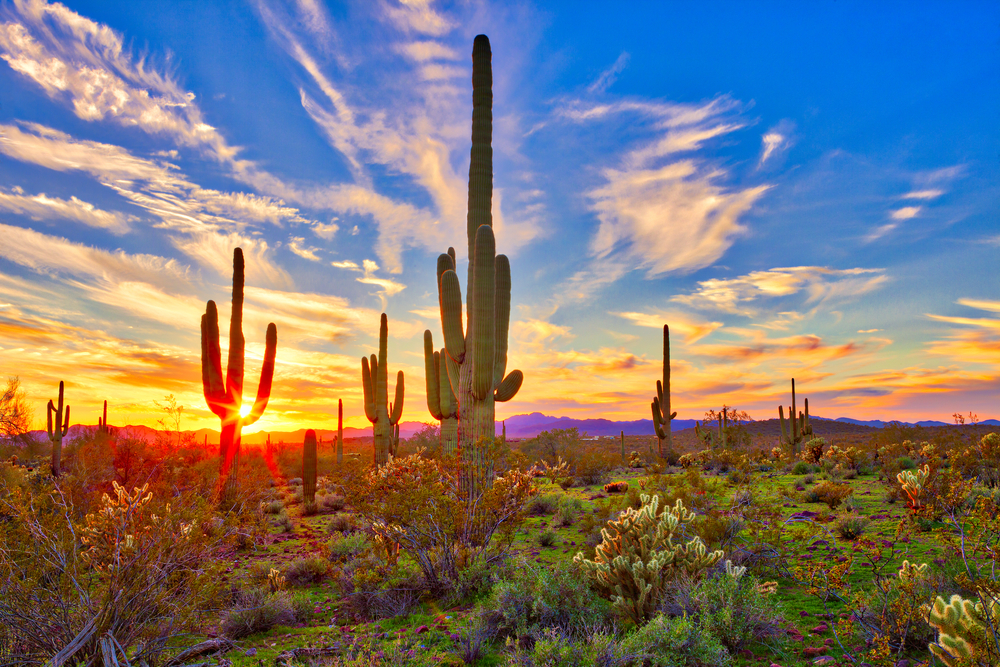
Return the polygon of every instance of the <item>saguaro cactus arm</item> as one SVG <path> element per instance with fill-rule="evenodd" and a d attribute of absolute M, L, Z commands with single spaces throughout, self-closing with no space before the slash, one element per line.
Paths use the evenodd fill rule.
<path fill-rule="evenodd" d="M 425 330 L 424 339 L 425 380 L 427 404 L 429 412 L 436 419 L 440 421 L 443 417 L 441 402 L 440 361 L 439 354 L 434 350 L 431 330 Z"/>
<path fill-rule="evenodd" d="M 392 404 L 390 419 L 391 424 L 397 425 L 402 416 L 404 397 L 404 374 L 401 369 L 397 374 L 397 378 L 395 388 L 395 399 Z"/>
<path fill-rule="evenodd" d="M 277 336 L 275 324 L 270 323 L 267 328 L 265 346 L 265 352 L 256 399 L 250 411 L 243 419 L 243 425 L 249 425 L 254 423 L 261 417 L 267 406 L 271 391 L 275 363 Z"/>

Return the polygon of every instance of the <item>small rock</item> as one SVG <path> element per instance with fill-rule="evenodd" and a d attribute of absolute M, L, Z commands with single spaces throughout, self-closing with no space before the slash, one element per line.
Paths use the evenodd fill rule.
<path fill-rule="evenodd" d="M 809 617 L 811 614 L 809 612 L 805 611 L 800 611 L 800 616 L 803 617 Z"/>
<path fill-rule="evenodd" d="M 910 663 L 911 662 L 907 659 L 904 659 L 900 660 L 895 663 L 895 667 L 909 667 Z"/>
<path fill-rule="evenodd" d="M 824 623 L 820 623 L 820 624 L 816 626 L 810 630 L 813 634 L 817 634 L 825 632 L 830 628 Z"/>
<path fill-rule="evenodd" d="M 456 642 L 460 641 L 461 638 L 459 634 L 453 632 L 450 636 L 451 639 Z"/>
<path fill-rule="evenodd" d="M 813 664 L 817 664 L 819 665 L 823 664 L 827 664 L 835 662 L 835 658 L 831 656 L 820 656 L 813 661 Z"/>
<path fill-rule="evenodd" d="M 752 660 L 754 656 L 752 651 L 748 649 L 741 649 L 738 653 L 739 656 L 743 658 L 748 660 Z"/>
<path fill-rule="evenodd" d="M 418 634 L 422 634 L 429 631 L 429 629 L 427 625 L 421 625 L 416 629 L 415 633 Z"/>
<path fill-rule="evenodd" d="M 248 657 L 252 657 L 256 655 L 257 653 L 257 649 L 255 648 L 250 648 L 250 649 L 245 650 L 244 655 Z"/>

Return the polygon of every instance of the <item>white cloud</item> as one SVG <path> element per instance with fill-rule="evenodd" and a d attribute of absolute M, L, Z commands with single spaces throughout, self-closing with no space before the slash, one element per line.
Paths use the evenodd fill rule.
<path fill-rule="evenodd" d="M 936 198 L 944 194 L 944 191 L 939 189 L 931 189 L 927 190 L 912 191 L 900 196 L 900 199 L 911 199 L 928 200 Z"/>
<path fill-rule="evenodd" d="M 343 261 L 337 261 L 331 262 L 331 265 L 337 268 L 345 269 L 355 271 L 362 271 L 361 267 L 356 263 L 349 260 Z"/>
<path fill-rule="evenodd" d="M 301 257 L 308 260 L 318 262 L 323 261 L 316 254 L 320 249 L 305 245 L 305 239 L 302 237 L 291 237 L 287 245 L 292 252 Z"/>
<path fill-rule="evenodd" d="M 912 206 L 910 207 L 905 207 L 892 211 L 890 217 L 895 220 L 902 220 L 911 219 L 917 216 L 921 212 L 921 207 L 917 206 Z"/>
<path fill-rule="evenodd" d="M 361 283 L 368 284 L 376 286 L 380 288 L 377 293 L 380 298 L 383 312 L 386 309 L 387 299 L 405 289 L 406 285 L 387 278 L 380 278 L 375 275 L 380 268 L 374 261 L 366 259 L 363 262 L 363 276 L 355 280 Z"/>
<path fill-rule="evenodd" d="M 242 248 L 245 260 L 245 276 L 246 284 L 276 286 L 287 288 L 292 286 L 292 279 L 283 269 L 271 261 L 268 243 L 262 239 L 254 238 L 235 233 L 204 232 L 170 239 L 177 248 L 203 265 L 212 268 L 221 278 L 231 278 L 233 271 L 233 250 L 238 247 Z"/>
<path fill-rule="evenodd" d="M 803 266 L 757 271 L 732 279 L 711 279 L 698 282 L 698 288 L 691 294 L 674 296 L 671 300 L 697 308 L 720 311 L 747 316 L 755 316 L 757 311 L 748 305 L 763 298 L 778 298 L 790 296 L 804 291 L 808 294 L 807 303 L 822 302 L 848 299 L 874 290 L 882 286 L 888 279 L 884 274 L 884 269 L 833 269 L 815 266 Z"/>
<path fill-rule="evenodd" d="M 313 233 L 318 237 L 328 241 L 332 240 L 336 233 L 340 229 L 338 225 L 332 222 L 328 224 L 315 222 L 311 226 Z"/>
<path fill-rule="evenodd" d="M 771 158 L 776 157 L 788 149 L 794 143 L 793 134 L 795 130 L 795 125 L 792 121 L 785 119 L 780 122 L 762 135 L 762 140 L 761 155 L 758 162 L 758 168 Z"/>
<path fill-rule="evenodd" d="M 134 216 L 115 211 L 102 210 L 89 203 L 72 196 L 69 200 L 47 196 L 44 192 L 34 196 L 0 191 L 0 209 L 29 217 L 34 220 L 64 220 L 77 222 L 93 227 L 105 229 L 115 234 L 123 234 L 129 231 L 129 223 L 136 220 Z"/>
<path fill-rule="evenodd" d="M 417 62 L 423 62 L 433 60 L 460 60 L 459 54 L 452 48 L 437 42 L 431 41 L 417 41 L 404 44 L 397 45 L 395 49 L 407 57 Z"/>
<path fill-rule="evenodd" d="M 630 58 L 630 54 L 623 51 L 609 68 L 603 71 L 587 89 L 588 93 L 600 93 L 606 91 L 616 81 L 618 76 L 628 65 Z"/>
<path fill-rule="evenodd" d="M 893 231 L 898 227 L 898 223 L 886 223 L 888 224 L 881 225 L 877 227 L 868 234 L 864 236 L 862 240 L 866 243 L 869 243 L 879 239 Z"/>
<path fill-rule="evenodd" d="M 400 29 L 407 32 L 415 32 L 433 36 L 442 36 L 455 28 L 454 24 L 431 7 L 431 0 L 388 0 L 384 6 L 385 16 Z"/>
<path fill-rule="evenodd" d="M 35 82 L 51 97 L 68 100 L 76 116 L 88 121 L 109 120 L 125 126 L 137 126 L 150 133 L 167 135 L 184 146 L 204 148 L 219 160 L 230 159 L 237 153 L 216 130 L 205 122 L 192 94 L 181 89 L 177 83 L 140 59 L 136 59 L 126 50 L 121 35 L 110 28 L 78 14 L 61 4 L 49 4 L 41 0 L 15 0 L 6 6 L 8 21 L 0 26 L 0 56 L 13 70 Z"/>

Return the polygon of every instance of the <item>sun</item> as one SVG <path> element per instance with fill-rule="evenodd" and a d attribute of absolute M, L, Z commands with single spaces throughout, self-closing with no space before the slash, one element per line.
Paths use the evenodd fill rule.
<path fill-rule="evenodd" d="M 248 404 L 244 404 L 240 410 L 240 414 L 243 419 L 248 416 L 252 409 L 252 405 Z"/>

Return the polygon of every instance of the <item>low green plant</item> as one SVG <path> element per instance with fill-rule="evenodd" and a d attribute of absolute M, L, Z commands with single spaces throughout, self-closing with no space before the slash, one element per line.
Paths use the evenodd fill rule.
<path fill-rule="evenodd" d="M 282 572 L 289 586 L 307 586 L 319 582 L 326 578 L 330 571 L 330 564 L 328 560 L 317 556 L 308 556 L 296 560 L 285 567 Z"/>
<path fill-rule="evenodd" d="M 331 559 L 335 561 L 345 561 L 355 558 L 364 553 L 371 548 L 371 543 L 363 533 L 356 532 L 348 534 L 337 534 L 340 536 L 335 536 L 329 547 Z"/>
<path fill-rule="evenodd" d="M 701 622 L 689 617 L 670 617 L 658 615 L 622 640 L 622 647 L 626 652 L 641 655 L 641 665 L 652 667 L 717 667 L 728 666 L 731 662 L 731 657 L 726 649 Z"/>
<path fill-rule="evenodd" d="M 545 547 L 550 547 L 554 545 L 558 535 L 551 529 L 546 529 L 537 535 L 537 540 L 540 546 Z"/>
<path fill-rule="evenodd" d="M 865 533 L 871 521 L 865 517 L 857 516 L 848 516 L 840 518 L 836 525 L 836 531 L 844 540 L 853 541 Z"/>

